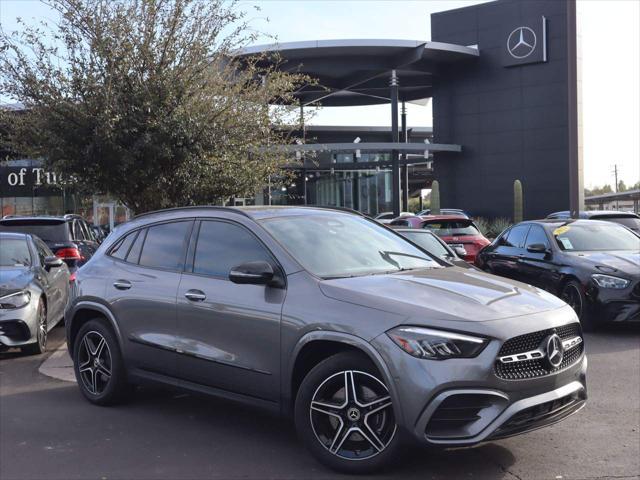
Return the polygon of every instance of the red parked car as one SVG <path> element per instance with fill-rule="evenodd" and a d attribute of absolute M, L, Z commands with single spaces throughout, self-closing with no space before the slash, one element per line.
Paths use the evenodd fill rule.
<path fill-rule="evenodd" d="M 389 225 L 392 228 L 418 228 L 429 229 L 453 248 L 460 246 L 464 248 L 467 254 L 462 257 L 466 262 L 474 263 L 477 254 L 483 247 L 490 244 L 490 241 L 484 237 L 472 220 L 461 216 L 453 215 L 431 215 L 423 216 L 401 217 L 393 220 Z"/>

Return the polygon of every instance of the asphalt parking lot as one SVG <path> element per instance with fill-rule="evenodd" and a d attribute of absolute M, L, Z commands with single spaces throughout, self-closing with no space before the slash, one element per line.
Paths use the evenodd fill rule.
<path fill-rule="evenodd" d="M 147 389 L 139 391 L 132 402 L 119 407 L 103 408 L 92 406 L 82 398 L 75 384 L 46 377 L 37 370 L 47 355 L 27 357 L 14 350 L 0 354 L 0 479 L 259 479 L 344 478 L 317 463 L 298 442 L 291 425 L 274 416 L 236 404 L 163 390 Z M 585 336 L 589 360 L 589 402 L 585 409 L 562 423 L 518 437 L 489 443 L 474 448 L 431 452 L 420 448 L 409 449 L 394 468 L 375 478 L 430 479 L 615 479 L 640 477 L 640 332 L 636 329 L 609 330 Z M 49 349 L 63 345 L 63 327 L 51 331 Z"/>

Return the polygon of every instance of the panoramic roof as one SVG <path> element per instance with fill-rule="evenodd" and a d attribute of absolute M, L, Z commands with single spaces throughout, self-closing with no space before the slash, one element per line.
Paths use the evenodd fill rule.
<path fill-rule="evenodd" d="M 443 63 L 466 61 L 477 58 L 479 54 L 476 48 L 444 43 L 404 40 L 371 39 L 367 40 L 335 40 L 295 42 L 253 46 L 242 50 L 237 57 L 267 55 L 267 62 L 275 62 L 278 54 L 282 70 L 304 73 L 317 80 L 320 84 L 304 86 L 296 95 L 303 105 L 346 106 L 384 104 L 390 102 L 390 91 L 389 87 L 391 71 L 396 70 L 399 82 L 399 99 L 409 102 L 418 102 L 431 97 L 432 77 Z"/>

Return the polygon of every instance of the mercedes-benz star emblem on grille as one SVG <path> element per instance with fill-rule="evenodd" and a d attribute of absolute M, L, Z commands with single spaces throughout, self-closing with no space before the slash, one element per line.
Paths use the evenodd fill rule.
<path fill-rule="evenodd" d="M 507 50 L 511 56 L 517 59 L 524 59 L 534 52 L 537 42 L 537 38 L 535 33 L 530 27 L 521 26 L 512 31 L 507 40 Z"/>
<path fill-rule="evenodd" d="M 556 368 L 560 366 L 562 362 L 564 354 L 564 350 L 561 338 L 557 334 L 553 334 L 547 338 L 546 343 L 546 358 L 549 363 L 551 367 Z"/>

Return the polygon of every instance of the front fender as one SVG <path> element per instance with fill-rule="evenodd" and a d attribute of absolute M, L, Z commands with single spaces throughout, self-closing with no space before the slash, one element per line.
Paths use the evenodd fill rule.
<path fill-rule="evenodd" d="M 102 300 L 98 298 L 87 298 L 85 299 L 77 299 L 70 303 L 65 313 L 65 330 L 67 341 L 67 347 L 70 355 L 73 356 L 73 348 L 74 338 L 72 338 L 79 328 L 77 323 L 87 318 L 83 315 L 78 314 L 82 312 L 94 312 L 106 318 L 114 330 L 121 352 L 123 347 L 121 333 L 117 322 L 115 316 L 106 303 Z"/>
<path fill-rule="evenodd" d="M 314 341 L 328 341 L 344 344 L 356 348 L 366 354 L 376 367 L 383 377 L 385 383 L 389 389 L 398 425 L 403 425 L 403 414 L 400 403 L 398 399 L 398 394 L 391 374 L 385 362 L 382 357 L 374 347 L 368 342 L 360 337 L 346 333 L 330 331 L 312 331 L 301 337 L 293 350 L 291 361 L 288 363 L 286 372 L 283 376 L 283 405 L 291 405 L 293 402 L 291 385 L 292 385 L 294 366 L 298 357 L 304 346 Z"/>

